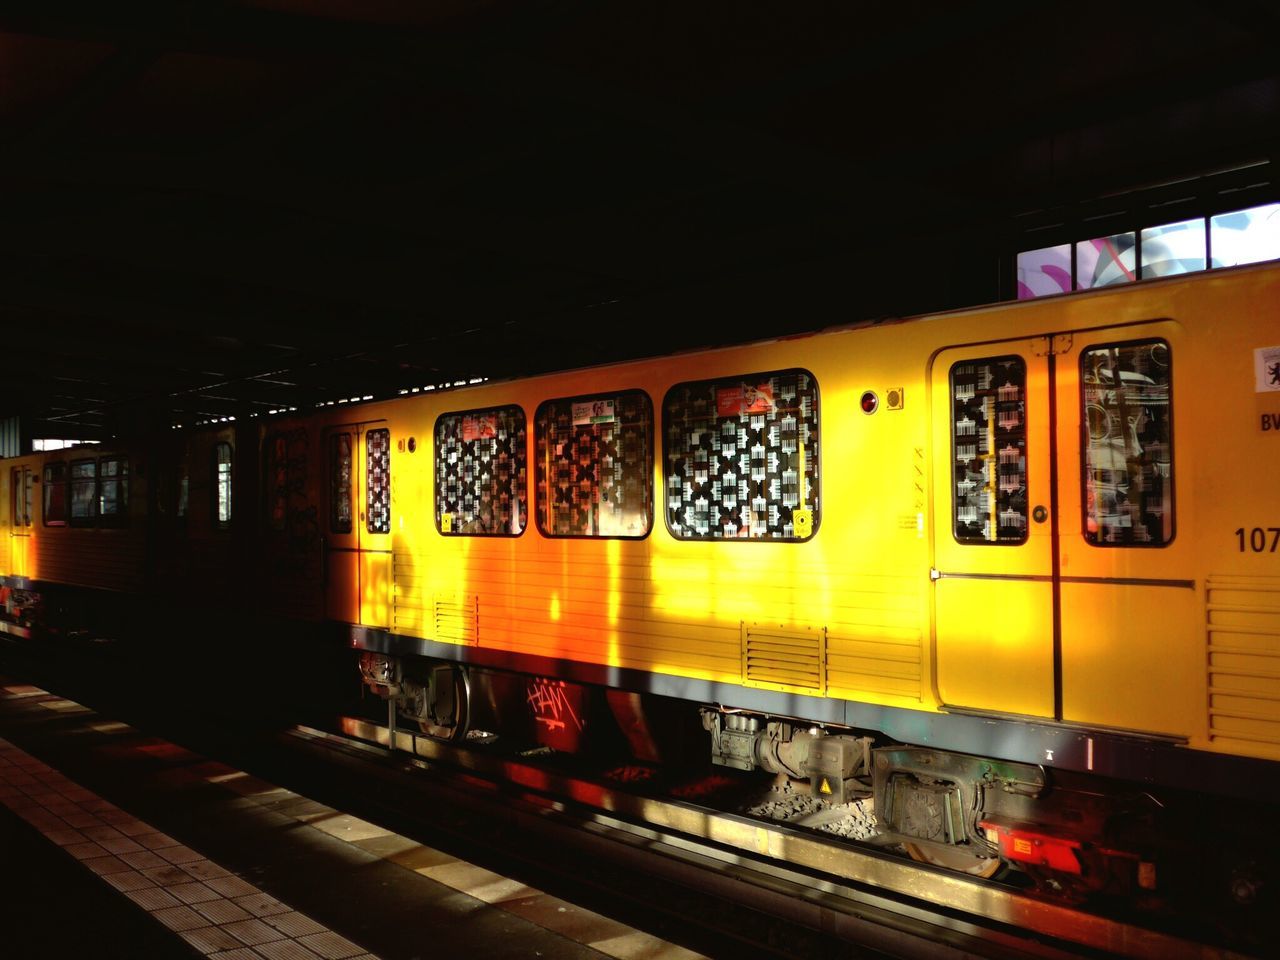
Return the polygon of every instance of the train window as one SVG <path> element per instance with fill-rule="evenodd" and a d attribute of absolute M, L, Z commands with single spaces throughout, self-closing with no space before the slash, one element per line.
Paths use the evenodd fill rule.
<path fill-rule="evenodd" d="M 799 369 L 677 384 L 664 397 L 664 469 L 667 491 L 667 523 L 673 535 L 681 539 L 754 539 L 778 541 L 808 540 L 817 529 L 819 517 L 819 465 L 818 388 L 812 375 Z"/>
<path fill-rule="evenodd" d="M 120 456 L 100 459 L 99 468 L 97 505 L 99 517 L 108 522 L 119 522 L 127 519 L 128 503 L 128 461 Z"/>
<path fill-rule="evenodd" d="M 391 529 L 390 464 L 390 433 L 388 429 L 377 429 L 366 432 L 366 524 L 368 533 L 389 533 Z"/>
<path fill-rule="evenodd" d="M 653 409 L 648 395 L 639 389 L 581 397 L 550 400 L 540 404 L 535 419 L 535 457 L 537 520 L 543 535 L 554 537 L 601 537 L 640 538 L 648 535 L 652 525 Z"/>
<path fill-rule="evenodd" d="M 44 468 L 43 511 L 43 522 L 45 526 L 64 526 L 67 521 L 67 505 L 66 498 L 67 488 L 65 463 L 47 463 Z"/>
<path fill-rule="evenodd" d="M 281 532 L 286 529 L 288 499 L 290 487 L 288 441 L 283 433 L 274 433 L 267 437 L 263 446 L 265 461 L 265 498 L 264 507 L 268 526 L 274 531 Z"/>
<path fill-rule="evenodd" d="M 33 478 L 31 469 L 14 467 L 11 471 L 11 526 L 15 528 L 32 526 L 32 516 Z"/>
<path fill-rule="evenodd" d="M 487 409 L 444 414 L 437 419 L 435 429 L 435 509 L 437 526 L 442 534 L 520 535 L 527 525 L 528 507 L 526 416 L 520 407 L 513 405 Z"/>
<path fill-rule="evenodd" d="M 73 524 L 91 523 L 95 517 L 97 502 L 97 460 L 80 460 L 70 463 L 70 519 Z"/>
<path fill-rule="evenodd" d="M 218 442 L 213 447 L 213 526 L 217 529 L 229 529 L 232 519 L 233 495 L 233 449 L 229 442 Z"/>
<path fill-rule="evenodd" d="M 182 472 L 178 480 L 177 489 L 177 498 L 175 512 L 176 517 L 180 519 L 185 519 L 187 514 L 189 497 L 189 473 L 188 475 L 185 463 L 181 467 Z"/>
<path fill-rule="evenodd" d="M 1087 543 L 1099 546 L 1163 546 L 1174 538 L 1174 509 L 1171 402 L 1171 364 L 1169 344 L 1162 340 L 1096 345 L 1081 352 L 1082 421 L 1088 428 L 1082 432 L 1083 534 Z"/>
<path fill-rule="evenodd" d="M 330 514 L 330 532 L 334 533 L 349 534 L 352 530 L 352 472 L 353 462 L 351 433 L 339 433 L 329 437 Z"/>
<path fill-rule="evenodd" d="M 960 361 L 951 367 L 953 520 L 955 538 L 959 543 L 1014 545 L 1027 540 L 1026 420 L 1025 410 L 1026 362 L 1016 355 Z"/>

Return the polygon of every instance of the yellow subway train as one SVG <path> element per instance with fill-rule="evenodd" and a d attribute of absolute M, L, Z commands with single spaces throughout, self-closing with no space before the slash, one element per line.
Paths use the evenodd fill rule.
<path fill-rule="evenodd" d="M 399 719 L 438 737 L 506 723 L 556 747 L 575 748 L 601 709 L 641 758 L 669 754 L 669 717 L 693 718 L 716 764 L 809 777 L 818 795 L 873 790 L 881 829 L 918 858 L 985 875 L 1011 863 L 1054 886 L 1153 892 L 1194 866 L 1175 862 L 1167 820 L 1184 800 L 1191 817 L 1227 802 L 1237 811 L 1222 884 L 1238 902 L 1259 897 L 1266 871 L 1251 832 L 1280 797 L 1280 267 L 1241 268 L 776 340 L 260 418 L 160 438 L 11 458 L 0 469 L 2 630 L 29 634 L 73 586 L 136 599 L 162 595 L 218 605 L 252 579 L 255 608 L 294 623 L 339 624 L 367 685 L 392 701 Z"/>

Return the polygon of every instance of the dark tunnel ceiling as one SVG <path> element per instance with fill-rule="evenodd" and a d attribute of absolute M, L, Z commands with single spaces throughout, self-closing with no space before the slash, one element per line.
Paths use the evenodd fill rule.
<path fill-rule="evenodd" d="M 0 3 L 0 296 L 4 349 L 0 417 L 22 412 L 35 436 L 76 436 L 251 412 L 478 376 L 502 377 L 993 300 L 1000 295 L 999 254 L 1015 245 L 1018 216 L 1189 173 L 1275 160 L 1280 124 L 1279 12 L 1271 2 L 1106 7 L 970 4 L 488 2 L 388 0 L 102 3 Z"/>

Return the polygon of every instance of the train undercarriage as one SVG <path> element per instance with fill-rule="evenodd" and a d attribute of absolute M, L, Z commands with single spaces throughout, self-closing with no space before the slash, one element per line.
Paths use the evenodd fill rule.
<path fill-rule="evenodd" d="M 1194 791 L 1155 791 L 1119 781 L 1046 767 L 890 742 L 877 733 L 822 724 L 449 662 L 362 651 L 358 658 L 363 685 L 393 706 L 394 722 L 438 739 L 455 740 L 480 733 L 575 755 L 623 750 L 631 760 L 654 765 L 678 764 L 762 774 L 834 808 L 855 802 L 875 812 L 875 844 L 898 847 L 914 860 L 951 871 L 1020 884 L 1057 900 L 1118 902 L 1165 913 L 1210 900 L 1226 911 L 1258 916 L 1275 895 L 1269 876 L 1274 848 L 1265 807 L 1235 802 L 1222 823 L 1206 831 L 1206 810 L 1213 801 Z"/>

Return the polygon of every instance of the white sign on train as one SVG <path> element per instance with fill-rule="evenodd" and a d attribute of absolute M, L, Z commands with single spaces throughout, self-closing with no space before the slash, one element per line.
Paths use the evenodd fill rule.
<path fill-rule="evenodd" d="M 1280 392 L 1280 346 L 1258 348 L 1254 349 L 1255 364 L 1256 392 L 1260 393 L 1269 392 Z"/>

